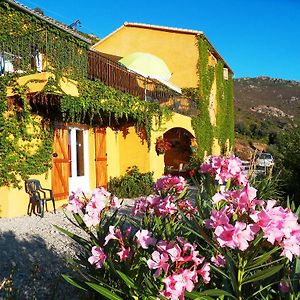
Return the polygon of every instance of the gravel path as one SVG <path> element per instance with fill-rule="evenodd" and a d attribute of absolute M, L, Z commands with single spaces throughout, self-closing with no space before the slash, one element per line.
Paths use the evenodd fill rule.
<path fill-rule="evenodd" d="M 78 249 L 71 239 L 60 232 L 53 226 L 54 224 L 74 232 L 78 230 L 66 219 L 62 210 L 58 210 L 56 214 L 49 212 L 45 213 L 44 219 L 34 215 L 8 219 L 0 219 L 0 300 L 5 299 L 36 299 L 40 300 L 49 299 L 80 299 L 77 289 L 68 284 L 62 279 L 60 274 L 65 274 L 70 272 L 70 267 L 67 262 L 67 258 L 74 257 Z M 6 281 L 7 285 L 12 285 L 12 292 L 9 291 L 9 287 L 1 289 L 1 282 L 11 276 L 11 284 Z M 123 212 L 129 212 L 132 201 L 127 203 Z"/>

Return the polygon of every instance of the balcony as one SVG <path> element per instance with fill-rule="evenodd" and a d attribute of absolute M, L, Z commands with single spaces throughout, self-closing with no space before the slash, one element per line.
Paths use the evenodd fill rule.
<path fill-rule="evenodd" d="M 144 77 L 136 73 L 130 71 L 119 63 L 109 59 L 98 52 L 88 49 L 87 45 L 81 43 L 76 43 L 73 38 L 67 39 L 47 30 L 42 30 L 38 32 L 21 36 L 9 37 L 0 37 L 0 75 L 5 75 L 15 73 L 22 75 L 45 72 L 57 72 L 72 79 L 87 78 L 91 80 L 98 80 L 109 86 L 147 101 L 155 101 L 177 112 L 187 115 L 192 115 L 196 113 L 193 101 L 184 97 L 158 81 Z"/>

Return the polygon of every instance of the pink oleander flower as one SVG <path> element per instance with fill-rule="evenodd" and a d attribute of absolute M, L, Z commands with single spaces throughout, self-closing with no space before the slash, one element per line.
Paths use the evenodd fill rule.
<path fill-rule="evenodd" d="M 259 227 L 253 224 L 247 225 L 245 223 L 237 221 L 234 226 L 230 224 L 220 226 L 216 226 L 215 233 L 217 240 L 221 247 L 228 247 L 234 249 L 238 249 L 244 252 L 249 246 L 248 242 L 254 240 L 255 234 L 259 231 Z"/>
<path fill-rule="evenodd" d="M 205 222 L 206 229 L 207 228 L 215 229 L 216 227 L 229 224 L 229 219 L 231 216 L 229 215 L 228 217 L 227 208 L 228 207 L 226 207 L 219 211 L 217 210 L 212 210 L 210 219 L 206 219 Z"/>
<path fill-rule="evenodd" d="M 175 272 L 171 275 L 167 277 L 162 280 L 165 285 L 165 290 L 162 291 L 162 294 L 169 299 L 175 300 L 180 299 L 184 299 L 184 294 L 185 290 L 191 292 L 194 288 L 194 281 L 197 276 L 195 272 L 190 270 L 185 269 L 181 269 L 178 273 L 175 273 Z"/>
<path fill-rule="evenodd" d="M 99 224 L 100 223 L 101 213 L 104 208 L 109 204 L 109 201 L 110 193 L 108 192 L 103 188 L 98 188 L 94 190 L 93 189 L 91 199 L 86 206 L 85 210 L 86 212 L 83 218 L 84 222 L 85 222 L 87 227 L 95 226 Z"/>
<path fill-rule="evenodd" d="M 102 267 L 107 257 L 102 248 L 97 246 L 93 246 L 91 251 L 93 255 L 88 258 L 89 263 L 93 265 L 94 264 L 96 269 L 98 269 Z"/>
<path fill-rule="evenodd" d="M 169 259 L 168 255 L 166 253 L 162 253 L 162 254 L 157 251 L 154 251 L 151 256 L 151 260 L 150 258 L 147 262 L 149 269 L 156 269 L 156 271 L 154 274 L 154 276 L 159 277 L 162 271 L 162 270 L 166 273 L 167 273 L 170 265 L 168 264 Z"/>
<path fill-rule="evenodd" d="M 147 230 L 139 230 L 135 235 L 137 239 L 137 244 L 144 249 L 148 249 L 149 245 L 155 245 L 155 244 L 157 240 L 153 237 L 152 238 L 152 233 Z"/>
<path fill-rule="evenodd" d="M 300 225 L 298 222 L 297 216 L 291 212 L 288 208 L 285 209 L 280 206 L 275 207 L 276 201 L 269 200 L 266 205 L 267 206 L 260 211 L 257 211 L 251 214 L 250 216 L 255 223 L 261 228 L 267 241 L 273 244 L 278 243 L 283 249 L 281 255 L 285 256 L 291 261 L 293 255 L 300 257 Z"/>
<path fill-rule="evenodd" d="M 181 258 L 181 248 L 174 242 L 170 242 L 163 240 L 162 240 L 157 243 L 156 248 L 162 253 L 169 255 L 170 258 L 173 263 Z"/>
<path fill-rule="evenodd" d="M 83 217 L 83 221 L 84 221 L 87 227 L 95 226 L 99 224 L 100 220 L 100 213 L 95 212 L 90 214 L 85 214 Z"/>
<path fill-rule="evenodd" d="M 102 206 L 104 207 L 108 205 L 110 201 L 110 197 L 111 195 L 105 188 L 101 187 L 99 188 L 97 188 L 92 191 L 92 199 L 99 207 Z"/>
<path fill-rule="evenodd" d="M 161 200 L 160 203 L 154 207 L 154 211 L 157 216 L 164 216 L 171 215 L 175 214 L 178 210 L 176 204 L 174 203 L 174 199 L 175 200 L 173 196 L 170 195 Z"/>
<path fill-rule="evenodd" d="M 249 247 L 249 243 L 247 242 L 254 240 L 255 236 L 255 234 L 259 231 L 259 227 L 255 224 L 247 225 L 245 223 L 241 222 L 236 222 L 235 225 L 235 229 L 233 237 L 233 239 L 235 243 L 236 248 L 237 248 L 242 251 L 244 251 Z"/>
<path fill-rule="evenodd" d="M 83 197 L 84 193 L 81 189 L 79 189 L 75 192 L 72 192 L 69 198 L 68 204 L 66 209 L 74 213 L 79 213 L 85 207 L 86 201 L 85 197 L 84 196 Z"/>
<path fill-rule="evenodd" d="M 230 179 L 237 184 L 243 186 L 247 184 L 248 182 L 247 176 L 243 175 L 242 164 L 240 159 L 236 157 L 232 156 L 228 158 L 223 157 L 219 156 L 209 156 L 204 163 L 200 166 L 200 172 L 205 173 L 211 174 L 220 185 L 224 184 Z"/>
<path fill-rule="evenodd" d="M 203 280 L 205 284 L 206 282 L 206 284 L 210 282 L 210 264 L 208 263 L 204 263 L 202 267 L 198 272 L 197 270 L 197 274 L 201 275 L 201 276 Z"/>
<path fill-rule="evenodd" d="M 220 267 L 224 267 L 226 263 L 225 257 L 220 254 L 217 253 L 214 257 L 211 258 L 211 261 L 215 266 Z"/>
<path fill-rule="evenodd" d="M 105 241 L 104 246 L 108 244 L 109 241 L 113 239 L 113 240 L 117 240 L 120 238 L 116 236 L 115 230 L 115 226 L 111 226 L 113 225 L 109 226 L 109 234 L 105 237 Z"/>
<path fill-rule="evenodd" d="M 121 248 L 119 252 L 117 252 L 117 254 L 120 258 L 120 261 L 126 261 L 130 256 L 130 248 L 125 248 L 125 247 L 121 245 Z"/>
<path fill-rule="evenodd" d="M 132 211 L 132 215 L 135 216 L 139 216 L 145 214 L 148 208 L 148 204 L 146 198 L 147 197 L 142 197 L 138 199 L 137 199 L 134 204 Z"/>
<path fill-rule="evenodd" d="M 111 204 L 110 202 L 112 208 L 116 208 L 117 209 L 121 207 L 121 203 L 119 199 L 118 198 L 114 196 L 111 200 Z"/>
<path fill-rule="evenodd" d="M 170 194 L 179 195 L 186 187 L 186 182 L 184 178 L 180 176 L 176 176 L 166 175 L 167 176 L 163 176 L 159 179 L 157 181 L 154 186 L 154 190 L 160 194 Z"/>

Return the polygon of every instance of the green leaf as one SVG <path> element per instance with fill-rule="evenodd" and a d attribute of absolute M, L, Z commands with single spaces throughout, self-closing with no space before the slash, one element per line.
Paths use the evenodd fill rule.
<path fill-rule="evenodd" d="M 75 220 L 76 220 L 78 224 L 84 231 L 88 231 L 89 233 L 89 230 L 85 223 L 81 217 L 78 213 L 74 213 L 73 216 Z"/>
<path fill-rule="evenodd" d="M 224 272 L 219 268 L 218 268 L 211 264 L 210 266 L 211 268 L 212 269 L 220 274 L 225 278 L 229 279 L 230 281 L 230 277 Z"/>
<path fill-rule="evenodd" d="M 68 236 L 81 245 L 85 248 L 85 249 L 90 250 L 89 243 L 90 242 L 81 237 L 77 235 L 72 233 L 67 230 L 56 225 L 53 226 L 55 227 L 62 232 Z"/>
<path fill-rule="evenodd" d="M 61 276 L 65 279 L 63 280 L 65 280 L 72 285 L 76 287 L 85 291 L 87 291 L 86 289 L 73 280 L 70 276 L 62 274 Z"/>
<path fill-rule="evenodd" d="M 274 247 L 274 248 L 269 251 L 270 252 L 264 253 L 264 254 L 253 259 L 253 263 L 250 264 L 248 263 L 245 269 L 246 270 L 250 270 L 256 267 L 261 265 L 265 262 L 270 258 L 272 254 L 278 251 L 279 247 Z"/>
<path fill-rule="evenodd" d="M 116 270 L 116 272 L 126 284 L 129 288 L 132 288 L 136 290 L 138 289 L 134 283 L 134 281 L 129 277 L 127 275 L 120 271 Z"/>
<path fill-rule="evenodd" d="M 252 275 L 244 278 L 242 282 L 242 285 L 245 284 L 252 282 L 253 282 L 265 279 L 277 273 L 284 265 L 282 263 L 281 265 L 275 266 L 268 269 L 263 270 L 259 271 Z"/>
<path fill-rule="evenodd" d="M 237 298 L 228 292 L 224 290 L 218 289 L 212 289 L 201 292 L 185 292 L 185 296 L 186 296 L 191 299 L 204 299 L 199 297 L 210 296 L 225 296 L 230 297 L 234 299 L 238 299 Z"/>
<path fill-rule="evenodd" d="M 112 300 L 122 300 L 124 299 L 115 294 L 110 291 L 102 286 L 101 285 L 89 282 L 85 282 L 85 283 L 100 294 L 107 298 L 107 299 Z"/>

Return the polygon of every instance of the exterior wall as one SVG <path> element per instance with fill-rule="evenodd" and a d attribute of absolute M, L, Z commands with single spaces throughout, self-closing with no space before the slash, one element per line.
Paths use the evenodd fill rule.
<path fill-rule="evenodd" d="M 53 78 L 55 77 L 53 73 L 47 72 L 40 72 L 42 73 L 37 73 L 29 75 L 22 76 L 17 79 L 17 83 L 21 86 L 27 84 L 29 93 L 40 92 L 38 91 L 44 90 L 43 89 L 47 83 L 49 78 Z M 79 96 L 79 92 L 78 91 L 76 81 L 68 79 L 64 77 L 60 80 L 60 86 L 63 91 L 68 94 L 74 96 Z M 7 97 L 12 96 L 14 95 L 12 87 L 8 87 L 7 92 Z"/>
<path fill-rule="evenodd" d="M 125 26 L 110 36 L 94 46 L 97 51 L 121 57 L 123 57 L 134 52 L 147 52 L 157 56 L 165 61 L 172 73 L 171 82 L 180 87 L 197 87 L 198 82 L 197 73 L 198 49 L 196 44 L 197 42 L 197 36 L 194 34 L 188 34 L 158 30 L 147 28 L 142 28 Z"/>
<path fill-rule="evenodd" d="M 0 205 L 0 217 L 14 217 L 26 214 L 29 202 L 29 196 L 25 191 L 24 184 L 21 189 L 14 188 L 0 187 L 1 200 Z M 39 179 L 43 187 L 47 188 L 51 188 L 51 170 L 45 174 L 36 176 L 31 176 L 31 178 Z M 52 203 L 48 202 L 48 209 L 52 211 Z"/>
<path fill-rule="evenodd" d="M 150 166 L 147 141 L 139 136 L 136 132 L 134 127 L 125 128 L 125 131 L 126 132 L 118 132 L 119 144 L 119 155 L 120 175 L 125 174 L 127 169 L 133 166 L 137 166 L 142 173 L 149 171 L 149 164 Z M 126 131 L 128 129 L 127 133 Z"/>
<path fill-rule="evenodd" d="M 175 127 L 180 127 L 186 129 L 194 136 L 194 132 L 191 125 L 191 118 L 175 113 L 172 119 L 162 125 L 161 129 L 156 128 L 152 133 L 150 150 L 148 150 L 147 142 L 140 137 L 136 132 L 134 127 L 128 127 L 128 134 L 124 136 L 122 131 L 116 132 L 107 127 L 107 133 L 106 137 L 107 145 L 107 164 L 108 178 L 122 175 L 126 172 L 127 168 L 135 165 L 139 168 L 141 172 L 153 171 L 155 180 L 164 174 L 164 155 L 156 155 L 155 146 L 156 138 L 163 135 L 167 131 Z M 29 197 L 23 186 L 21 190 L 7 187 L 0 187 L 1 202 L 0 203 L 0 217 L 15 217 L 27 214 L 27 209 L 29 202 Z M 96 187 L 95 164 L 95 142 L 93 129 L 89 129 L 88 137 L 89 149 L 89 170 L 90 188 L 92 189 Z M 45 174 L 30 177 L 35 178 L 40 180 L 43 187 L 48 188 L 52 187 L 51 169 Z M 56 201 L 56 209 L 67 203 L 67 199 Z M 52 203 L 48 202 L 48 210 L 52 212 Z"/>

